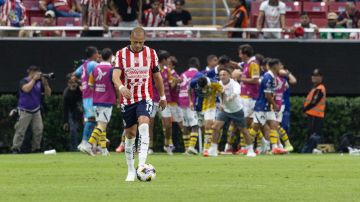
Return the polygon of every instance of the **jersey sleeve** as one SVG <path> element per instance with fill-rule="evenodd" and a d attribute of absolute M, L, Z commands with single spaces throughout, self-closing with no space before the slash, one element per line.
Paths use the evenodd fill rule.
<path fill-rule="evenodd" d="M 82 66 L 78 67 L 75 71 L 75 76 L 78 78 L 80 78 L 82 74 Z"/>
<path fill-rule="evenodd" d="M 240 97 L 241 89 L 240 84 L 239 83 L 235 81 L 234 84 L 234 94 L 239 95 Z"/>
<path fill-rule="evenodd" d="M 258 64 L 253 62 L 249 65 L 249 69 L 250 77 L 253 78 L 259 78 L 260 76 L 260 68 Z"/>
<path fill-rule="evenodd" d="M 89 75 L 94 71 L 95 67 L 97 64 L 96 62 L 92 61 L 93 62 L 89 62 L 87 67 L 87 71 L 89 72 L 87 72 Z"/>
<path fill-rule="evenodd" d="M 216 93 L 220 93 L 223 92 L 223 88 L 222 85 L 216 82 L 217 83 L 212 83 L 213 88 Z"/>
<path fill-rule="evenodd" d="M 115 69 L 118 69 L 123 70 L 124 66 L 123 68 L 122 57 L 122 51 L 120 50 L 116 52 L 115 59 Z"/>
<path fill-rule="evenodd" d="M 265 12 L 266 6 L 267 8 L 266 1 L 265 1 L 263 2 L 262 2 L 260 6 L 259 11 L 261 11 Z"/>
<path fill-rule="evenodd" d="M 279 10 L 280 14 L 286 14 L 286 6 L 283 2 L 279 2 Z"/>

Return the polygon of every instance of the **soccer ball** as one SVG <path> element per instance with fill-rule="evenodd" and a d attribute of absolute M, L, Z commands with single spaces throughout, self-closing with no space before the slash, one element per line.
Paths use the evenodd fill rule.
<path fill-rule="evenodd" d="M 140 181 L 150 181 L 154 180 L 156 176 L 156 172 L 154 167 L 150 164 L 146 164 L 141 166 L 140 166 L 136 169 L 137 177 Z"/>

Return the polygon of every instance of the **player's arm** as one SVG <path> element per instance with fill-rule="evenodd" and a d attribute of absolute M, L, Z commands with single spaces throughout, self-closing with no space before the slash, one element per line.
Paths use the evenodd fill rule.
<path fill-rule="evenodd" d="M 260 10 L 256 25 L 256 28 L 259 30 L 261 30 L 263 25 L 264 19 L 265 14 L 264 11 L 262 11 Z"/>
<path fill-rule="evenodd" d="M 167 105 L 166 98 L 164 90 L 164 87 L 163 80 L 159 71 L 159 67 L 154 68 L 158 70 L 153 70 L 153 78 L 160 97 L 160 101 L 159 106 L 162 108 L 160 109 L 165 109 L 166 105 Z"/>
<path fill-rule="evenodd" d="M 241 77 L 240 80 L 245 83 L 248 84 L 258 84 L 259 82 L 260 73 L 260 69 L 258 65 L 255 63 L 251 63 L 249 69 L 251 78 L 247 78 Z"/>
<path fill-rule="evenodd" d="M 297 83 L 297 79 L 296 78 L 290 71 L 286 69 L 282 69 L 281 71 L 280 69 L 279 75 L 282 76 L 287 77 L 289 79 L 289 83 L 293 85 L 295 85 Z"/>
<path fill-rule="evenodd" d="M 119 89 L 120 92 L 122 96 L 123 96 L 128 99 L 132 98 L 131 97 L 131 93 L 129 89 L 127 89 L 127 87 L 123 85 L 123 84 L 120 79 L 122 72 L 120 68 L 114 68 L 112 76 L 112 80 L 117 89 Z"/>

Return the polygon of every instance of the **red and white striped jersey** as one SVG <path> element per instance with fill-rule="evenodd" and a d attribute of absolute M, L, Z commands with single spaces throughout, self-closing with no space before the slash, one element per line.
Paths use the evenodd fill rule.
<path fill-rule="evenodd" d="M 5 22 L 5 26 L 19 26 L 19 23 L 26 20 L 26 11 L 25 7 L 21 1 L 19 0 L 5 0 L 5 2 L 1 8 L 0 6 L 0 20 L 3 22 Z M 16 7 L 17 3 L 21 11 L 21 13 L 18 13 Z"/>
<path fill-rule="evenodd" d="M 149 10 L 145 10 L 144 13 L 143 26 L 148 27 L 160 27 L 164 22 L 165 15 L 161 12 L 159 12 L 155 17 L 152 11 L 152 9 L 147 9 Z"/>
<path fill-rule="evenodd" d="M 88 15 L 87 24 L 89 27 L 98 26 L 102 26 L 103 20 L 103 18 L 107 16 L 103 16 L 102 15 L 102 9 L 106 7 L 107 5 L 107 0 L 81 0 L 81 5 L 87 6 L 88 8 Z"/>
<path fill-rule="evenodd" d="M 130 99 L 127 99 L 121 96 L 121 104 L 128 105 L 136 103 L 142 100 L 152 100 L 153 96 L 153 88 L 152 84 L 153 70 L 158 67 L 158 59 L 156 51 L 146 46 L 144 46 L 142 51 L 138 52 L 132 52 L 129 46 L 120 50 L 116 52 L 115 68 L 118 68 L 122 71 L 121 76 L 121 81 L 125 87 L 126 87 L 131 91 L 132 95 Z"/>

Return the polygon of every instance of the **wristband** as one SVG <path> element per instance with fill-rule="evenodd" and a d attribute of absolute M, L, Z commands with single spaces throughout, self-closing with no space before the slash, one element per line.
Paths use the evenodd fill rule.
<path fill-rule="evenodd" d="M 166 96 L 164 95 L 162 96 L 160 96 L 160 100 L 163 101 L 167 100 L 166 99 Z"/>

